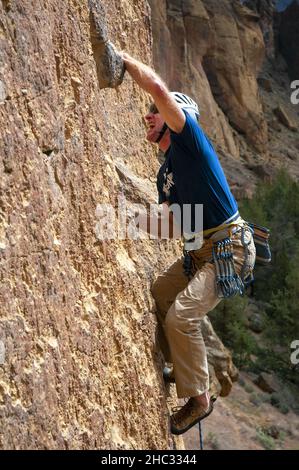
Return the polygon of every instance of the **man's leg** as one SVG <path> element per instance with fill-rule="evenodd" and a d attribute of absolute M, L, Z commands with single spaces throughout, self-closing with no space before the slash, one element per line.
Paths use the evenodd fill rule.
<path fill-rule="evenodd" d="M 209 415 L 212 410 L 208 392 L 209 384 L 207 357 L 201 330 L 201 319 L 220 302 L 215 287 L 215 265 L 207 263 L 199 269 L 184 290 L 179 293 L 168 311 L 165 322 L 166 332 L 173 360 L 178 398 L 191 397 L 184 407 L 171 417 L 172 432 L 176 434 L 182 434 L 201 419 Z M 241 240 L 241 234 L 239 233 L 233 236 L 235 271 L 240 274 L 244 263 L 245 253 Z M 255 249 L 251 234 L 246 235 L 249 242 L 246 271 L 253 269 L 255 257 Z"/>
<path fill-rule="evenodd" d="M 197 397 L 204 394 L 208 390 L 209 386 L 208 370 L 206 353 L 204 341 L 201 332 L 201 320 L 208 312 L 214 309 L 221 299 L 217 295 L 215 283 L 215 266 L 211 263 L 207 263 L 200 267 L 193 278 L 182 291 L 178 293 L 167 314 L 165 322 L 165 330 L 173 360 L 178 396 L 179 398 L 188 397 Z M 243 267 L 245 256 L 245 251 L 241 240 L 242 234 L 239 232 L 232 236 L 233 241 L 234 261 L 236 273 L 240 275 Z M 253 268 L 255 259 L 255 247 L 250 231 L 246 230 L 245 235 L 245 242 L 249 242 L 248 249 L 247 264 L 245 273 Z"/>
<path fill-rule="evenodd" d="M 152 286 L 151 291 L 156 303 L 157 309 L 157 315 L 159 327 L 159 342 L 166 362 L 172 362 L 172 360 L 167 339 L 165 335 L 165 318 L 170 307 L 174 301 L 178 293 L 186 287 L 189 281 L 183 270 L 183 256 L 175 262 L 165 271 L 159 276 Z"/>
<path fill-rule="evenodd" d="M 220 301 L 216 293 L 215 284 L 215 269 L 213 264 L 207 263 L 198 271 L 189 283 L 176 297 L 168 311 L 165 322 L 167 339 L 169 343 L 174 366 L 174 370 L 176 381 L 178 398 L 202 396 L 209 390 L 209 380 L 207 358 L 205 346 L 201 331 L 201 321 L 203 317 L 217 305 Z"/>
<path fill-rule="evenodd" d="M 200 420 L 208 416 L 214 410 L 209 394 L 209 378 L 207 356 L 201 329 L 202 318 L 220 302 L 215 289 L 215 269 L 213 264 L 207 262 L 195 275 L 184 290 L 179 293 L 168 311 L 165 322 L 167 335 L 173 360 L 174 370 L 178 398 L 191 397 L 185 405 L 171 416 L 171 431 L 175 434 L 181 434 L 185 432 Z"/>

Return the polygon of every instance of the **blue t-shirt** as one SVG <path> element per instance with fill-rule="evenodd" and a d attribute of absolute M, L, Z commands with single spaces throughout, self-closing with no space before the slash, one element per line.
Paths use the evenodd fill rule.
<path fill-rule="evenodd" d="M 199 125 L 189 114 L 185 112 L 186 120 L 183 130 L 179 135 L 171 130 L 171 145 L 165 155 L 166 159 L 159 171 L 157 178 L 157 186 L 159 194 L 159 205 L 167 201 L 171 204 L 178 204 L 182 210 L 184 203 L 193 206 L 197 204 L 203 204 L 203 230 L 217 227 L 237 213 L 238 206 L 231 192 L 217 155 L 213 146 Z M 192 231 L 194 227 L 192 222 Z"/>

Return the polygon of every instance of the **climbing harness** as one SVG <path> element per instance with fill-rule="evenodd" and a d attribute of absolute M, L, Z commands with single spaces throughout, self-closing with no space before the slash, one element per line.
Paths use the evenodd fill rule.
<path fill-rule="evenodd" d="M 244 295 L 246 288 L 253 283 L 254 278 L 252 270 L 248 264 L 249 245 L 251 240 L 246 243 L 245 234 L 246 230 L 253 231 L 249 224 L 242 221 L 242 225 L 236 223 L 228 228 L 212 233 L 205 239 L 204 244 L 200 250 L 184 250 L 184 259 L 183 266 L 185 275 L 191 280 L 197 269 L 196 264 L 204 262 L 211 262 L 215 265 L 216 277 L 216 287 L 218 297 L 227 299 L 239 295 Z M 231 236 L 241 231 L 241 242 L 244 248 L 244 261 L 240 275 L 236 273 L 234 261 L 233 244 L 233 237 Z"/>
<path fill-rule="evenodd" d="M 188 236 L 188 234 L 184 233 L 184 251 L 183 249 L 184 258 L 183 267 L 185 275 L 186 275 L 190 281 L 195 271 L 194 269 L 196 266 L 196 259 L 198 255 L 202 258 L 203 253 L 201 252 L 205 251 L 204 256 L 207 258 L 206 261 L 212 261 L 212 250 L 209 250 L 212 244 L 208 243 L 208 254 L 206 253 L 207 249 L 205 246 L 207 244 L 207 240 L 211 239 L 219 233 L 223 233 L 223 230 L 227 230 L 231 227 L 243 222 L 238 211 L 231 217 L 222 224 L 216 227 Z"/>

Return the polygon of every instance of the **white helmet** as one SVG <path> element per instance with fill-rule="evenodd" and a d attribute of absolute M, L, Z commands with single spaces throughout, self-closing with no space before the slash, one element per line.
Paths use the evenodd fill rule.
<path fill-rule="evenodd" d="M 182 93 L 178 92 L 171 92 L 172 97 L 173 96 L 175 100 L 178 104 L 181 109 L 183 109 L 194 118 L 197 120 L 199 119 L 200 115 L 199 109 L 197 104 L 193 99 L 186 95 Z"/>

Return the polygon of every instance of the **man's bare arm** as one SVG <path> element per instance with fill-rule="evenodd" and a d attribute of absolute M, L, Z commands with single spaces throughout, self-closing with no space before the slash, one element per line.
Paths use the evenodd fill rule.
<path fill-rule="evenodd" d="M 123 52 L 122 56 L 125 63 L 126 69 L 139 86 L 151 95 L 161 115 L 170 129 L 179 134 L 184 128 L 186 118 L 184 112 L 179 107 L 175 100 L 169 91 L 166 85 L 160 77 L 149 67 L 133 58 L 128 54 Z"/>
<path fill-rule="evenodd" d="M 173 215 L 173 213 L 169 210 L 168 203 L 164 203 L 162 206 L 162 212 L 154 215 L 146 213 L 137 215 L 137 227 L 144 231 L 156 238 L 164 239 L 168 238 L 173 239 L 181 239 L 181 230 L 175 222 Z"/>

